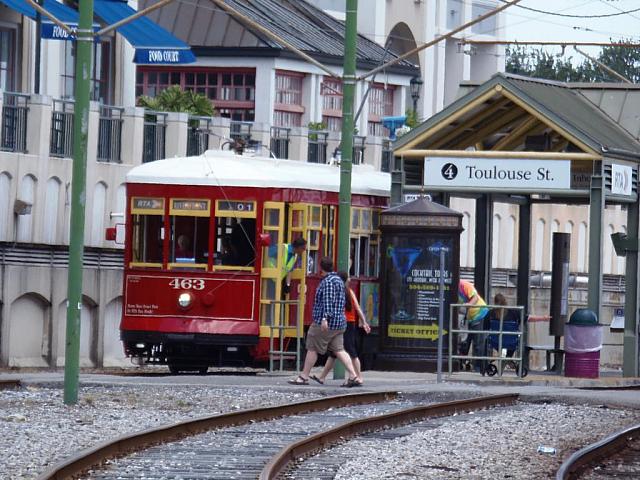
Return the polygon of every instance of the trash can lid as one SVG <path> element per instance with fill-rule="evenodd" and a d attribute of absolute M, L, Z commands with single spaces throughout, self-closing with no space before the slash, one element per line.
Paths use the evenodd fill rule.
<path fill-rule="evenodd" d="M 581 325 L 598 325 L 598 320 L 597 315 L 593 311 L 588 309 L 582 308 L 574 311 L 570 317 L 568 324 Z"/>

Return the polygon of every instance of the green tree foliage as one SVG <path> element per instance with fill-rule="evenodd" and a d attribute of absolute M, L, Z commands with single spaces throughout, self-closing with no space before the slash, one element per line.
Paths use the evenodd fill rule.
<path fill-rule="evenodd" d="M 212 103 L 206 96 L 192 91 L 182 91 L 179 86 L 171 86 L 161 92 L 158 96 L 154 97 L 142 96 L 138 98 L 138 105 L 155 111 L 170 112 L 180 112 L 187 113 L 198 116 L 214 116 L 214 109 Z"/>
<path fill-rule="evenodd" d="M 606 71 L 594 62 L 586 58 L 580 63 L 575 62 L 572 56 L 566 56 L 562 53 L 552 54 L 540 48 L 529 48 L 517 46 L 506 48 L 506 72 L 533 77 L 566 82 L 620 82 L 620 80 Z M 595 58 L 600 62 L 606 65 L 635 83 L 640 80 L 640 48 L 629 48 L 613 44 L 603 48 Z M 622 42 L 631 43 L 631 40 Z"/>

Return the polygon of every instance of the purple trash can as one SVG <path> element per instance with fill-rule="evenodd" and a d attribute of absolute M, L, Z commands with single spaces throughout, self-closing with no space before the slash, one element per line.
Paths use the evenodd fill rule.
<path fill-rule="evenodd" d="M 599 373 L 600 351 L 596 351 L 592 352 L 587 352 L 579 353 L 565 352 L 565 377 L 590 378 L 599 378 Z"/>
<path fill-rule="evenodd" d="M 564 332 L 565 336 L 564 342 L 565 356 L 565 377 L 591 378 L 599 378 L 599 373 L 600 351 L 602 348 L 603 330 L 601 325 L 597 323 L 597 318 L 592 311 L 585 309 L 578 309 L 572 315 L 570 321 L 565 326 Z"/>

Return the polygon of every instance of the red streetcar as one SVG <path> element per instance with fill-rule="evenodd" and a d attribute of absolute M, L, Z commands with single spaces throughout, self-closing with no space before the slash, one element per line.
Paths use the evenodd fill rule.
<path fill-rule="evenodd" d="M 147 363 L 168 364 L 171 371 L 194 370 L 205 372 L 210 365 L 240 365 L 267 359 L 269 338 L 282 318 L 286 325 L 285 336 L 294 336 L 298 322 L 310 323 L 313 294 L 319 282 L 319 258 L 326 255 L 336 258 L 339 167 L 243 155 L 227 151 L 207 151 L 203 156 L 155 161 L 133 168 L 127 176 L 127 198 L 123 313 L 121 335 L 126 355 Z M 351 275 L 361 293 L 361 302 L 373 317 L 378 305 L 377 285 L 380 259 L 379 213 L 389 202 L 390 176 L 367 166 L 356 165 L 353 170 L 351 220 Z M 284 298 L 282 290 L 283 244 L 303 236 L 307 241 L 307 252 L 299 259 L 292 272 L 291 299 L 306 299 L 304 313 L 291 306 L 280 316 L 281 305 L 272 303 Z"/>

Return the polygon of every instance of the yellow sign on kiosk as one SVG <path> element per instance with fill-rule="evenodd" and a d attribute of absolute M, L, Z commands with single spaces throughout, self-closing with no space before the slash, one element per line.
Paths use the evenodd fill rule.
<path fill-rule="evenodd" d="M 388 327 L 388 336 L 396 338 L 410 338 L 435 340 L 439 337 L 439 329 L 436 323 L 429 325 L 412 325 L 390 324 Z M 447 334 L 447 330 L 443 330 L 443 335 Z"/>

